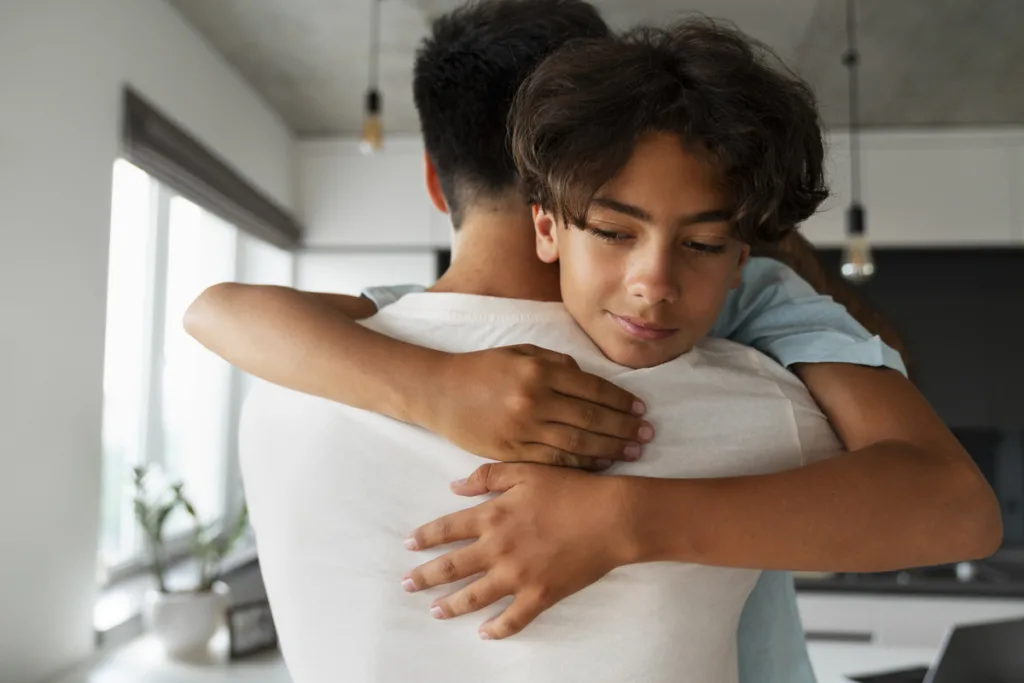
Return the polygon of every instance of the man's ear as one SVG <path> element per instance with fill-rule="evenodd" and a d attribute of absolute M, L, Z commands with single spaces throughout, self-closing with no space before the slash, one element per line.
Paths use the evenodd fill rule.
<path fill-rule="evenodd" d="M 733 290 L 740 286 L 742 279 L 742 270 L 749 259 L 751 250 L 750 246 L 747 244 L 743 244 L 741 253 L 738 262 L 732 286 Z"/>
<path fill-rule="evenodd" d="M 533 220 L 535 227 L 537 256 L 543 263 L 555 263 L 558 259 L 557 222 L 550 212 L 543 209 L 540 205 L 534 204 L 532 208 Z"/>
<path fill-rule="evenodd" d="M 443 213 L 449 213 L 446 201 L 441 186 L 436 169 L 428 154 L 424 152 L 425 183 L 429 198 L 437 210 Z"/>

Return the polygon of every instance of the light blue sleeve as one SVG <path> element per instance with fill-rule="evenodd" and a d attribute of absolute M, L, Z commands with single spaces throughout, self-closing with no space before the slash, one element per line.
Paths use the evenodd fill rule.
<path fill-rule="evenodd" d="M 815 683 L 816 679 L 810 662 L 796 601 L 796 594 L 791 574 L 787 572 L 763 571 L 747 601 L 741 616 L 737 636 L 739 683 Z"/>
<path fill-rule="evenodd" d="M 809 284 L 783 263 L 767 258 L 753 258 L 744 266 L 741 285 L 731 292 L 710 336 L 726 338 L 755 348 L 787 367 L 796 363 L 817 362 L 833 362 L 890 368 L 906 374 L 904 363 L 898 353 L 864 328 L 844 308 L 830 297 L 817 294 Z"/>
<path fill-rule="evenodd" d="M 369 287 L 363 290 L 361 294 L 364 298 L 370 299 L 376 306 L 378 310 L 396 302 L 403 296 L 410 293 L 417 293 L 425 291 L 425 287 L 415 284 L 374 287 Z"/>

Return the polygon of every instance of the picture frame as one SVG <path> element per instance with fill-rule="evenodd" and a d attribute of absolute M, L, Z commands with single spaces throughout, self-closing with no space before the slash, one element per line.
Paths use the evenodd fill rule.
<path fill-rule="evenodd" d="M 229 635 L 229 659 L 234 660 L 243 658 L 278 647 L 278 638 L 268 600 L 257 600 L 231 606 L 226 613 Z"/>

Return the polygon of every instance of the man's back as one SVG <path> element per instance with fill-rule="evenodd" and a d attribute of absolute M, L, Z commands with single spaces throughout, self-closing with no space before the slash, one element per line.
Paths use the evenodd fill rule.
<path fill-rule="evenodd" d="M 461 499 L 448 492 L 448 482 L 471 474 L 481 460 L 422 430 L 369 413 L 262 384 L 247 402 L 242 425 L 243 472 L 264 574 L 287 661 L 296 683 L 331 681 L 643 681 L 698 680 L 709 683 L 735 682 L 735 632 L 742 606 L 758 575 L 755 571 L 660 563 L 622 567 L 548 611 L 519 636 L 500 643 L 481 642 L 476 634 L 479 621 L 507 606 L 507 600 L 475 616 L 438 623 L 429 616 L 429 601 L 458 587 L 407 595 L 399 584 L 405 571 L 441 552 L 408 553 L 401 541 L 416 526 L 479 501 Z M 707 341 L 679 359 L 653 369 L 632 370 L 607 362 L 560 305 L 453 294 L 409 295 L 365 324 L 394 337 L 451 352 L 529 342 L 572 355 L 584 369 L 605 376 L 645 399 L 658 436 L 638 463 L 616 465 L 612 473 L 667 477 L 707 477 L 763 473 L 793 468 L 839 447 L 826 421 L 798 380 L 755 351 L 726 342 Z"/>

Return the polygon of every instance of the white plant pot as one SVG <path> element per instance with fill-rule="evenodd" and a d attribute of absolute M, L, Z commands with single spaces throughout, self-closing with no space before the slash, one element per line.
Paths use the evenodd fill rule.
<path fill-rule="evenodd" d="M 228 602 L 228 585 L 219 582 L 214 584 L 213 590 L 205 592 L 162 593 L 154 590 L 147 593 L 143 614 L 146 630 L 154 635 L 163 646 L 168 655 L 173 657 L 186 655 L 207 649 L 212 637 L 223 622 Z"/>

